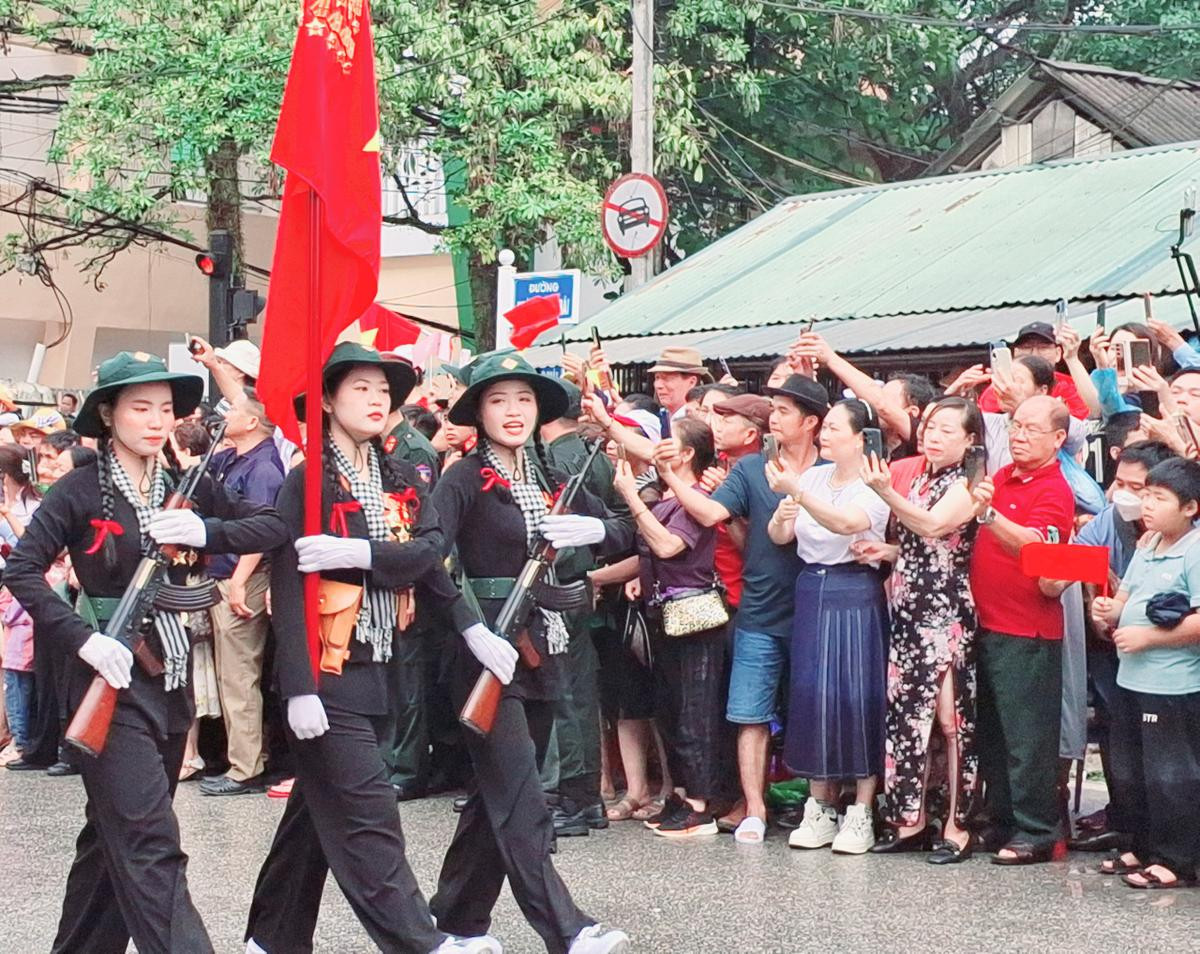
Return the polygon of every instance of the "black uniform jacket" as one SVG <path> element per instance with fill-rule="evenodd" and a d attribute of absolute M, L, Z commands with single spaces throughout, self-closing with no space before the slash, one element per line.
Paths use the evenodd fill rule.
<path fill-rule="evenodd" d="M 141 538 L 135 510 L 115 489 L 114 519 L 124 531 L 114 536 L 117 558 L 115 570 L 106 566 L 102 550 L 88 554 L 98 532 L 92 521 L 101 519 L 102 507 L 97 466 L 91 465 L 69 472 L 50 489 L 10 557 L 2 580 L 34 620 L 35 651 L 62 651 L 68 658 L 67 710 L 74 711 L 96 672 L 76 655 L 93 631 L 47 584 L 43 575 L 65 547 L 82 588 L 91 597 L 121 597 L 141 558 Z M 193 509 L 205 520 L 207 552 L 243 554 L 271 551 L 286 542 L 287 528 L 274 510 L 226 492 L 220 485 L 206 477 L 198 485 Z M 149 678 L 135 662 L 130 689 L 120 692 L 114 721 L 137 724 L 134 709 L 161 734 L 187 731 L 192 712 L 190 687 L 166 692 L 162 676 Z M 183 585 L 191 568 L 180 564 L 169 569 L 168 579 Z M 161 659 L 162 651 L 152 625 L 145 630 L 148 645 Z"/>
<path fill-rule="evenodd" d="M 487 491 L 482 490 L 488 479 L 481 473 L 488 465 L 476 454 L 470 454 L 444 472 L 432 495 L 439 514 L 447 552 L 455 545 L 462 570 L 468 578 L 517 577 L 528 558 L 525 523 L 521 510 L 509 491 L 497 482 Z M 542 660 L 542 666 L 532 671 L 520 664 L 508 692 L 524 699 L 551 700 L 561 697 L 560 656 L 549 656 L 539 616 L 535 615 L 530 637 Z M 606 524 L 606 538 L 595 548 L 602 556 L 629 551 L 633 542 L 633 525 L 628 516 L 615 515 L 585 489 L 576 496 L 572 512 L 598 517 Z M 481 668 L 463 644 L 458 646 L 459 659 L 454 677 L 473 683 Z M 480 600 L 480 607 L 489 624 L 494 623 L 504 600 Z M 562 486 L 568 475 L 556 471 L 547 476 L 554 487 Z M 568 560 L 572 551 L 564 551 L 559 559 Z"/>
<path fill-rule="evenodd" d="M 351 636 L 350 655 L 340 674 L 321 673 L 314 679 L 307 647 L 302 574 L 298 572 L 296 549 L 289 542 L 272 563 L 271 580 L 273 623 L 277 640 L 276 664 L 281 695 L 286 698 L 317 693 L 325 703 L 346 711 L 367 715 L 382 715 L 388 712 L 388 694 L 385 664 L 373 662 L 371 646 Z M 385 494 L 415 488 L 419 500 L 409 542 L 371 541 L 372 567 L 369 571 L 350 569 L 325 571 L 321 577 L 347 583 L 399 590 L 415 586 L 417 606 L 436 607 L 459 633 L 478 619 L 470 612 L 442 563 L 444 545 L 438 514 L 415 470 L 405 462 L 394 462 L 404 474 L 403 483 L 392 480 L 385 468 L 382 478 Z M 307 464 L 301 463 L 288 474 L 277 498 L 277 507 L 289 529 L 292 540 L 304 535 L 304 474 Z M 324 475 L 322 495 L 322 533 L 334 533 L 332 518 L 334 501 L 351 502 L 350 493 L 335 485 Z M 345 512 L 347 536 L 369 540 L 368 524 L 361 510 Z"/>

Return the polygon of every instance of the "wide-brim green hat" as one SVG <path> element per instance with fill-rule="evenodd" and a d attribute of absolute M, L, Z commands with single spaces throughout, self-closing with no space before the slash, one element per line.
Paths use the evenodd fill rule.
<path fill-rule="evenodd" d="M 331 376 L 341 367 L 352 365 L 375 365 L 380 367 L 389 383 L 390 411 L 394 411 L 402 405 L 415 386 L 417 379 L 416 371 L 409 362 L 394 356 L 385 357 L 375 350 L 355 342 L 348 341 L 337 344 L 322 370 L 323 383 L 326 387 Z M 295 413 L 299 421 L 305 421 L 305 393 L 300 393 L 294 400 Z"/>
<path fill-rule="evenodd" d="M 104 436 L 107 431 L 99 413 L 99 405 L 111 403 L 119 391 L 128 386 L 147 383 L 165 382 L 171 387 L 174 413 L 177 419 L 189 416 L 202 401 L 205 383 L 199 375 L 169 371 L 162 358 L 143 352 L 121 352 L 98 365 L 96 385 L 88 394 L 74 421 L 74 430 L 84 436 L 96 438 Z"/>
<path fill-rule="evenodd" d="M 491 385 L 504 380 L 520 380 L 529 384 L 535 392 L 538 408 L 538 423 L 543 424 L 562 417 L 568 408 L 569 397 L 559 380 L 538 373 L 525 359 L 516 353 L 508 352 L 480 356 L 470 366 L 470 384 L 451 408 L 448 415 L 450 422 L 460 426 L 476 426 L 479 402 L 483 392 Z"/>

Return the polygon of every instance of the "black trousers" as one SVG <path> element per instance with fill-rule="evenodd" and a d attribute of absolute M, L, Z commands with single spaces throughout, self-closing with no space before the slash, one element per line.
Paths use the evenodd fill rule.
<path fill-rule="evenodd" d="M 429 954 L 446 939 L 433 924 L 427 905 L 405 856 L 405 844 L 393 791 L 379 753 L 380 732 L 385 719 L 347 712 L 331 707 L 326 710 L 330 729 L 316 740 L 291 740 L 297 773 L 294 787 L 256 884 L 245 936 L 253 939 L 270 954 L 296 954 L 313 951 L 313 938 L 327 873 L 331 870 L 350 906 L 378 948 L 388 954 Z"/>
<path fill-rule="evenodd" d="M 1121 701 L 1110 728 L 1110 762 L 1114 768 L 1110 786 L 1114 806 L 1134 839 L 1133 850 L 1144 864 L 1160 863 L 1182 878 L 1195 878 L 1200 860 L 1200 693 L 1171 696 L 1132 692 L 1118 687 Z"/>
<path fill-rule="evenodd" d="M 558 792 L 581 806 L 598 803 L 601 766 L 599 659 L 592 636 L 590 612 L 574 612 L 565 616 L 570 636 L 567 658 L 565 692 L 558 705 L 555 718 L 555 733 L 558 745 L 560 766 Z"/>
<path fill-rule="evenodd" d="M 23 754 L 25 760 L 35 764 L 48 766 L 55 763 L 58 759 L 65 715 L 67 657 L 53 641 L 47 640 L 38 644 L 34 657 L 34 702 L 29 734 L 29 747 Z"/>
<path fill-rule="evenodd" d="M 488 933 L 492 911 L 507 876 L 513 895 L 527 920 L 543 939 L 550 954 L 566 954 L 572 938 L 595 921 L 580 911 L 553 865 L 550 852 L 553 836 L 552 820 L 540 785 L 535 748 L 543 752 L 553 718 L 553 703 L 525 701 L 507 695 L 501 701 L 493 729 L 485 739 L 464 731 L 475 770 L 475 782 L 443 864 L 431 907 L 441 928 L 457 935 L 474 936 Z"/>
<path fill-rule="evenodd" d="M 663 737 L 671 777 L 690 797 L 708 800 L 722 795 L 721 760 L 725 729 L 722 680 L 725 674 L 726 632 L 724 628 L 682 637 L 667 637 L 656 624 L 654 648 L 658 726 Z"/>
<path fill-rule="evenodd" d="M 160 740 L 147 725 L 113 724 L 104 751 L 98 758 L 74 754 L 87 795 L 86 822 L 76 841 L 76 856 L 68 878 L 59 928 L 51 951 L 58 954 L 124 954 L 131 936 L 140 954 L 211 954 L 213 946 L 189 893 L 186 880 L 187 857 L 180 847 L 180 832 L 171 804 L 182 761 L 187 735 L 178 733 Z"/>
<path fill-rule="evenodd" d="M 1058 640 L 1026 638 L 980 629 L 977 647 L 977 738 L 981 773 L 985 783 L 987 809 L 994 823 L 1009 830 L 1011 838 L 1034 844 L 1052 842 L 1063 836 L 1057 785 L 1062 686 L 1062 643 Z"/>

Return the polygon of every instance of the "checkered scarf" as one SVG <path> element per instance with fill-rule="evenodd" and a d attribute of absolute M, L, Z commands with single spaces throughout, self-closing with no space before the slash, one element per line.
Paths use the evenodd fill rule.
<path fill-rule="evenodd" d="M 163 649 L 164 679 L 167 692 L 186 685 L 188 680 L 190 641 L 185 627 L 184 614 L 155 608 L 153 613 L 154 625 Z M 150 545 L 148 530 L 151 517 L 161 509 L 166 496 L 166 482 L 163 468 L 155 465 L 150 492 L 144 501 L 116 457 L 111 455 L 111 472 L 114 485 L 135 511 L 141 535 L 142 552 L 147 553 Z"/>
<path fill-rule="evenodd" d="M 480 438 L 477 447 L 480 456 L 503 480 L 507 481 L 512 494 L 522 513 L 526 530 L 527 553 L 531 552 L 540 538 L 540 524 L 549 512 L 542 488 L 523 448 L 517 452 L 517 475 L 510 474 L 486 438 Z M 569 635 L 561 613 L 539 608 L 544 620 L 548 649 L 551 654 L 560 654 L 567 650 Z M 548 582 L 556 583 L 552 566 L 548 575 Z"/>
<path fill-rule="evenodd" d="M 370 539 L 374 541 L 387 541 L 392 538 L 384 517 L 384 500 L 380 464 L 374 445 L 367 445 L 368 474 L 365 480 L 336 443 L 331 441 L 332 458 L 337 470 L 349 483 L 352 496 L 360 503 L 367 523 Z M 356 623 L 357 641 L 371 645 L 373 662 L 388 662 L 391 658 L 394 632 L 398 617 L 398 596 L 397 591 L 374 586 L 368 582 Z"/>

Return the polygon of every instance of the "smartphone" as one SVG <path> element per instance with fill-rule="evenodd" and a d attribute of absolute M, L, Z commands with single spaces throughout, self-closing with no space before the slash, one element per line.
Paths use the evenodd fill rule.
<path fill-rule="evenodd" d="M 598 349 L 602 347 L 601 338 L 597 327 L 594 324 L 591 330 L 591 335 L 594 346 Z"/>
<path fill-rule="evenodd" d="M 1144 320 L 1148 323 L 1154 318 L 1153 311 L 1153 297 L 1151 293 L 1145 293 L 1143 297 Z"/>
<path fill-rule="evenodd" d="M 870 427 L 862 429 L 864 455 L 869 458 L 873 455 L 879 460 L 884 460 L 884 451 L 882 431 L 878 428 Z"/>
<path fill-rule="evenodd" d="M 1135 338 L 1122 342 L 1122 356 L 1125 370 L 1130 370 L 1134 368 L 1152 365 L 1152 349 L 1150 341 L 1146 339 Z"/>
<path fill-rule="evenodd" d="M 661 429 L 661 438 L 665 440 L 671 437 L 671 413 L 664 408 L 661 408 L 658 413 Z"/>
<path fill-rule="evenodd" d="M 973 490 L 984 477 L 986 468 L 986 447 L 979 445 L 972 445 L 965 453 L 963 459 L 963 466 L 967 482 L 968 490 Z"/>
<path fill-rule="evenodd" d="M 815 321 L 816 319 L 810 318 L 803 329 L 802 334 L 810 333 L 813 329 Z"/>
<path fill-rule="evenodd" d="M 619 461 L 628 461 L 627 451 L 624 445 L 618 442 L 616 445 L 616 456 Z"/>
<path fill-rule="evenodd" d="M 1194 423 L 1184 414 L 1177 414 L 1175 418 L 1176 425 L 1186 447 L 1190 448 L 1192 455 L 1200 455 L 1200 437 L 1197 433 L 1197 429 Z"/>
<path fill-rule="evenodd" d="M 1101 302 L 1097 307 L 1096 318 L 1097 326 L 1103 331 L 1107 331 L 1106 326 L 1106 303 Z"/>
<path fill-rule="evenodd" d="M 1003 342 L 993 342 L 990 346 L 990 364 L 993 372 L 999 372 L 1007 378 L 1011 378 L 1013 361 L 1012 350 Z"/>
<path fill-rule="evenodd" d="M 1061 331 L 1066 324 L 1067 318 L 1068 305 L 1066 299 L 1059 299 L 1056 305 L 1056 320 L 1055 325 L 1056 331 Z"/>
<path fill-rule="evenodd" d="M 720 365 L 725 376 L 733 377 L 732 373 L 728 364 L 726 360 L 723 357 L 718 359 Z"/>
<path fill-rule="evenodd" d="M 779 461 L 779 450 L 775 436 L 767 434 L 763 439 L 763 451 L 767 460 L 772 461 Z"/>
<path fill-rule="evenodd" d="M 185 333 L 185 342 L 187 349 L 191 355 L 195 356 L 200 351 L 199 341 L 197 337 L 190 333 Z"/>

